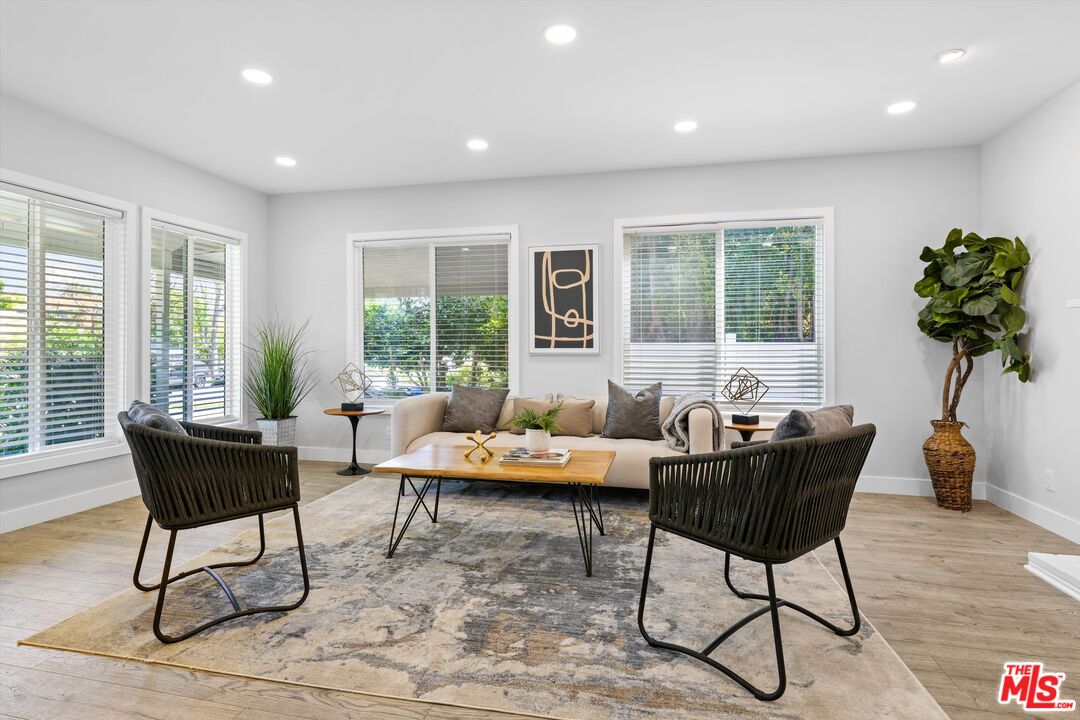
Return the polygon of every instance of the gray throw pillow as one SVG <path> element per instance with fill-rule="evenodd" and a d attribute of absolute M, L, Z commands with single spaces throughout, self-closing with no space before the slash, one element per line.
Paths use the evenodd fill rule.
<path fill-rule="evenodd" d="M 662 439 L 659 417 L 659 408 L 662 395 L 662 383 L 658 382 L 643 389 L 633 395 L 626 389 L 608 379 L 608 401 L 604 426 L 602 436 L 610 438 L 633 438 L 651 440 Z"/>
<path fill-rule="evenodd" d="M 502 407 L 509 392 L 509 389 L 492 389 L 458 385 L 454 387 L 444 415 L 442 432 L 472 432 L 478 430 L 483 433 L 489 433 L 495 431 Z"/>
<path fill-rule="evenodd" d="M 132 402 L 127 414 L 133 422 L 148 427 L 184 435 L 188 434 L 179 422 L 163 411 L 156 407 L 141 401 L 136 400 Z"/>
<path fill-rule="evenodd" d="M 811 436 L 846 429 L 852 426 L 854 410 L 852 405 L 827 406 L 815 411 L 809 411 L 793 410 L 779 422 L 769 441 L 776 441 Z"/>

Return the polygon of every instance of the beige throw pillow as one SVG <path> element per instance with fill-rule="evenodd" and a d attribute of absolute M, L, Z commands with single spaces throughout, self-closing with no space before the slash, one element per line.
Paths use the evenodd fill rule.
<path fill-rule="evenodd" d="M 551 432 L 553 436 L 572 436 L 585 437 L 591 434 L 592 427 L 591 412 L 596 401 L 590 400 L 563 399 L 562 408 L 557 419 L 560 430 Z M 540 401 L 524 398 L 514 398 L 514 416 L 526 409 L 530 409 L 540 412 L 545 412 L 558 403 Z M 509 432 L 519 435 L 524 435 L 524 429 L 512 425 Z"/>

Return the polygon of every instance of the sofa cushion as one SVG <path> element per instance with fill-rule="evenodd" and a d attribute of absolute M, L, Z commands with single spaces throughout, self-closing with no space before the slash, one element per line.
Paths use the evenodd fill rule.
<path fill-rule="evenodd" d="M 777 441 L 795 438 L 806 437 L 851 428 L 853 420 L 853 405 L 839 405 L 825 407 L 812 411 L 793 410 L 786 416 L 780 420 L 773 432 L 770 441 Z"/>
<path fill-rule="evenodd" d="M 582 397 L 566 394 L 558 394 L 556 399 L 591 400 L 595 403 L 592 409 L 592 432 L 597 435 L 602 434 L 607 412 L 607 397 L 593 396 L 586 396 Z M 659 419 L 662 426 L 674 406 L 677 396 L 662 396 L 660 403 Z"/>
<path fill-rule="evenodd" d="M 514 409 L 516 400 L 521 399 L 526 399 L 538 402 L 549 403 L 554 401 L 554 396 L 550 394 L 526 398 L 512 397 L 508 396 L 505 400 L 500 411 L 496 429 L 500 431 L 509 429 L 509 421 L 516 414 Z"/>
<path fill-rule="evenodd" d="M 166 413 L 158 408 L 142 401 L 137 400 L 132 402 L 128 410 L 128 416 L 134 422 L 140 425 L 183 435 L 187 435 L 185 428 L 176 420 Z"/>
<path fill-rule="evenodd" d="M 604 437 L 616 439 L 631 438 L 650 440 L 662 440 L 659 412 L 662 393 L 662 383 L 657 382 L 633 394 L 615 382 L 608 380 L 608 399 L 607 412 L 603 430 Z"/>
<path fill-rule="evenodd" d="M 558 428 L 552 431 L 552 436 L 575 436 L 584 437 L 592 434 L 592 409 L 595 404 L 594 400 L 580 400 L 572 398 L 564 398 L 559 401 L 561 409 L 557 419 Z M 514 417 L 526 408 L 542 413 L 558 405 L 552 401 L 543 402 L 525 398 L 514 398 Z M 510 426 L 510 433 L 517 435 L 525 435 L 525 429 L 515 426 Z"/>
<path fill-rule="evenodd" d="M 508 389 L 492 389 L 458 385 L 453 387 L 451 397 L 447 405 L 441 429 L 448 432 L 470 432 L 478 430 L 484 433 L 489 433 L 495 430 L 505 400 L 509 392 Z"/>

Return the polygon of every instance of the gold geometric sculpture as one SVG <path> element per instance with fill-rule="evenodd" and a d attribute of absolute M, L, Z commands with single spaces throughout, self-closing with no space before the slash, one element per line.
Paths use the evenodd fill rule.
<path fill-rule="evenodd" d="M 765 395 L 768 391 L 769 387 L 758 378 L 741 366 L 728 380 L 720 392 L 721 396 L 727 400 L 741 413 L 733 416 L 733 423 L 751 425 L 758 424 L 759 416 L 749 414 Z M 750 401 L 749 405 L 744 411 L 742 403 Z"/>
<path fill-rule="evenodd" d="M 335 377 L 334 381 L 348 401 L 341 406 L 341 410 L 363 410 L 363 404 L 361 400 L 373 384 L 373 380 L 368 377 L 365 372 L 351 362 Z"/>
<path fill-rule="evenodd" d="M 471 434 L 466 435 L 466 439 L 472 442 L 475 446 L 466 451 L 464 454 L 465 459 L 469 459 L 470 455 L 475 451 L 480 450 L 481 454 L 480 458 L 481 462 L 486 462 L 494 456 L 494 452 L 486 447 L 486 443 L 497 436 L 497 432 L 491 432 L 488 437 L 481 439 L 481 429 L 476 429 L 475 436 Z"/>

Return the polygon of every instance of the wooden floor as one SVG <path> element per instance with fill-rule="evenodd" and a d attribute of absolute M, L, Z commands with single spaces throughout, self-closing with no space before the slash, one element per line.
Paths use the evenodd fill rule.
<path fill-rule="evenodd" d="M 998 706 L 995 696 L 1002 664 L 1011 659 L 1043 660 L 1052 670 L 1067 672 L 1065 697 L 1080 698 L 1080 604 L 1022 570 L 1027 551 L 1078 553 L 1076 545 L 983 501 L 965 515 L 938 510 L 929 499 L 863 494 L 856 495 L 844 541 L 861 609 L 954 720 L 1024 716 L 1017 706 Z M 451 708 L 410 701 L 396 701 L 18 646 L 16 641 L 127 588 L 146 513 L 137 497 L 0 536 L 0 716 L 33 719 L 161 718 L 266 720 L 284 718 L 427 720 L 508 719 L 516 716 Z M 189 559 L 219 544 L 249 526 L 250 522 L 184 532 L 177 551 L 179 561 Z M 308 503 L 352 481 L 335 475 L 333 464 L 302 462 L 303 496 Z M 825 551 L 820 554 L 832 571 L 837 572 L 835 560 Z M 158 541 L 147 557 L 161 557 L 163 545 Z"/>

